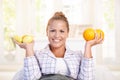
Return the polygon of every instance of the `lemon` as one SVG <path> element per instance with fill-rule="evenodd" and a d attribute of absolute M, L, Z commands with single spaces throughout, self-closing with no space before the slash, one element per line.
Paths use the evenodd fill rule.
<path fill-rule="evenodd" d="M 22 43 L 29 43 L 33 41 L 33 36 L 29 35 L 24 35 L 22 36 L 16 35 L 12 38 L 15 39 L 17 42 Z"/>
<path fill-rule="evenodd" d="M 13 40 L 14 38 L 17 42 L 22 43 L 22 36 L 15 35 L 13 38 Z"/>
<path fill-rule="evenodd" d="M 21 38 L 23 39 L 22 42 L 25 43 L 29 43 L 33 41 L 33 36 L 29 35 L 25 35 Z"/>

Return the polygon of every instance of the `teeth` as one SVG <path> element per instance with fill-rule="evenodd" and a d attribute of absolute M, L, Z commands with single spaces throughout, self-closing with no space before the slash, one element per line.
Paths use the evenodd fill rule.
<path fill-rule="evenodd" d="M 61 40 L 54 40 L 54 42 L 59 42 Z"/>

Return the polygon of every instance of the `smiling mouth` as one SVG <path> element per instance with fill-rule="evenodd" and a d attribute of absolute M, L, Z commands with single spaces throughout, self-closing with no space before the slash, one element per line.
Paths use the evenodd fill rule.
<path fill-rule="evenodd" d="M 60 42 L 60 40 L 58 39 L 54 39 L 52 40 L 56 43 Z"/>

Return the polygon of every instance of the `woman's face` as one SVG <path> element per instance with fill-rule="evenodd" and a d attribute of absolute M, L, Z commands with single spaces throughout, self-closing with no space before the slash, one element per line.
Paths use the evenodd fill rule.
<path fill-rule="evenodd" d="M 52 21 L 49 25 L 47 30 L 47 34 L 50 44 L 50 46 L 55 48 L 64 47 L 65 45 L 66 39 L 68 36 L 68 32 L 66 24 L 66 22 L 61 20 L 56 20 Z"/>

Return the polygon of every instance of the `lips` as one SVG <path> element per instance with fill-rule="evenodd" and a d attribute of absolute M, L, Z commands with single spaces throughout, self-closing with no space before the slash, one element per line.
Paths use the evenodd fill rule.
<path fill-rule="evenodd" d="M 61 41 L 58 39 L 53 39 L 53 42 L 57 43 Z"/>

